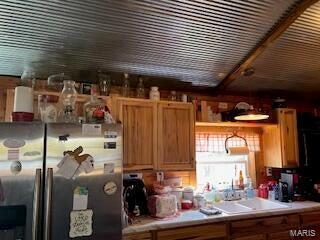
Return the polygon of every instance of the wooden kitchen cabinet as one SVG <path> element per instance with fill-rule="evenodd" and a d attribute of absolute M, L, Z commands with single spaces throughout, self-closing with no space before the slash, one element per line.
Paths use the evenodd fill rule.
<path fill-rule="evenodd" d="M 195 130 L 194 109 L 192 103 L 164 102 L 159 102 L 158 105 L 158 163 L 157 168 L 163 170 L 190 170 L 195 168 Z"/>
<path fill-rule="evenodd" d="M 118 119 L 123 123 L 124 155 L 123 162 L 124 170 L 134 170 L 153 169 L 157 159 L 157 103 L 153 101 L 136 99 L 119 98 L 117 101 L 118 111 Z"/>
<path fill-rule="evenodd" d="M 265 127 L 263 130 L 263 144 L 264 160 L 265 166 L 270 167 L 282 168 L 289 167 L 297 167 L 299 163 L 298 142 L 297 130 L 296 111 L 295 109 L 288 109 L 284 108 L 277 110 L 277 114 L 278 124 L 274 126 Z"/>
<path fill-rule="evenodd" d="M 143 232 L 141 233 L 135 233 L 124 235 L 122 238 L 122 240 L 151 240 L 152 238 L 152 234 L 149 232 Z"/>
<path fill-rule="evenodd" d="M 299 227 L 300 220 L 297 214 L 289 215 L 263 218 L 258 218 L 254 219 L 237 221 L 231 222 L 230 233 L 232 238 L 262 234 L 272 232 L 280 232 L 285 230 L 294 229 Z"/>
<path fill-rule="evenodd" d="M 266 240 L 267 238 L 266 234 L 260 234 L 256 235 L 246 236 L 242 237 L 234 238 L 231 240 Z"/>
<path fill-rule="evenodd" d="M 195 239 L 202 240 L 227 239 L 227 224 L 223 223 L 219 223 L 221 224 L 215 224 L 201 225 L 189 227 L 176 228 L 172 229 L 157 231 L 156 234 L 156 239 L 159 240 L 180 240 Z"/>

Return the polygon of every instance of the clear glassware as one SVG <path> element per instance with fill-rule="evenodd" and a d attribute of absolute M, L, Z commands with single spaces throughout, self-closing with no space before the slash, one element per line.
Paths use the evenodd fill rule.
<path fill-rule="evenodd" d="M 67 75 L 64 73 L 60 73 L 58 74 L 50 75 L 47 80 L 47 84 L 48 88 L 52 90 L 61 91 L 63 89 L 64 85 L 64 81 L 71 80 L 71 77 Z"/>
<path fill-rule="evenodd" d="M 129 97 L 130 95 L 130 89 L 129 74 L 125 73 L 124 74 L 124 78 L 121 91 L 121 95 L 124 97 Z"/>
<path fill-rule="evenodd" d="M 21 76 L 21 86 L 29 87 L 34 88 L 36 83 L 36 76 L 34 69 L 31 67 L 26 67 L 23 72 Z"/>
<path fill-rule="evenodd" d="M 100 95 L 107 96 L 109 95 L 111 87 L 111 78 L 108 74 L 101 72 L 98 73 L 98 77 L 99 85 Z"/>
<path fill-rule="evenodd" d="M 77 92 L 75 88 L 75 81 L 70 80 L 66 80 L 63 82 L 64 86 L 60 95 L 60 103 L 62 104 L 62 108 L 59 113 L 59 121 L 62 122 L 67 122 L 76 123 L 77 121 L 76 110 L 75 106 L 77 97 Z"/>
<path fill-rule="evenodd" d="M 141 76 L 138 78 L 138 82 L 136 90 L 136 94 L 137 98 L 145 98 L 145 90 L 143 82 L 143 78 Z"/>
<path fill-rule="evenodd" d="M 177 99 L 176 91 L 171 91 L 169 96 L 168 97 L 169 100 L 172 101 L 176 101 Z"/>
<path fill-rule="evenodd" d="M 83 115 L 85 124 L 86 123 L 104 123 L 105 111 L 105 105 L 102 100 L 98 99 L 97 95 L 94 93 L 92 93 L 92 94 L 89 101 L 88 102 L 84 104 L 83 109 L 84 113 Z"/>

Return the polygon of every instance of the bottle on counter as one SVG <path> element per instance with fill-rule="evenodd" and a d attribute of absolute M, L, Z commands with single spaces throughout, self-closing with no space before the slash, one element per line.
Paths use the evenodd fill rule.
<path fill-rule="evenodd" d="M 238 181 L 239 187 L 240 189 L 244 189 L 244 180 L 242 172 L 242 170 L 240 170 L 239 175 L 239 183 Z"/>
<path fill-rule="evenodd" d="M 246 198 L 250 199 L 254 198 L 254 188 L 253 188 L 251 179 L 250 178 L 248 186 L 245 190 L 246 196 Z"/>
<path fill-rule="evenodd" d="M 121 95 L 124 97 L 129 97 L 130 95 L 130 88 L 129 75 L 128 73 L 124 73 L 124 77 L 122 86 L 121 91 Z"/>

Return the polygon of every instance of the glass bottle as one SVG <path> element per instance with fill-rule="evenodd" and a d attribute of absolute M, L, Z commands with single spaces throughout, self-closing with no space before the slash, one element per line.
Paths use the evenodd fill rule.
<path fill-rule="evenodd" d="M 107 96 L 109 95 L 111 87 L 111 79 L 110 75 L 107 74 L 102 72 L 99 72 L 98 75 L 99 85 L 100 95 Z"/>
<path fill-rule="evenodd" d="M 167 98 L 171 101 L 176 101 L 177 99 L 176 91 L 171 91 L 169 97 Z"/>
<path fill-rule="evenodd" d="M 84 113 L 84 122 L 87 123 L 94 123 L 99 124 L 104 123 L 105 111 L 105 106 L 102 100 L 98 99 L 97 95 L 94 91 L 93 93 L 92 91 L 90 99 L 87 103 L 85 103 L 83 107 Z"/>
<path fill-rule="evenodd" d="M 62 108 L 59 113 L 59 122 L 76 123 L 77 121 L 76 113 L 75 111 L 75 107 L 77 96 L 77 92 L 75 88 L 75 81 L 70 80 L 66 80 L 63 82 L 64 86 L 60 95 L 60 103 L 62 104 Z"/>
<path fill-rule="evenodd" d="M 145 90 L 143 82 L 143 78 L 140 76 L 139 75 L 138 82 L 136 90 L 136 94 L 137 98 L 145 98 Z"/>
<path fill-rule="evenodd" d="M 129 78 L 129 74 L 125 73 L 124 74 L 124 78 L 121 91 L 123 97 L 129 97 L 130 95 L 130 87 Z"/>
<path fill-rule="evenodd" d="M 33 68 L 31 67 L 26 67 L 23 72 L 21 76 L 21 86 L 29 87 L 34 89 L 35 87 L 36 81 L 35 72 Z"/>

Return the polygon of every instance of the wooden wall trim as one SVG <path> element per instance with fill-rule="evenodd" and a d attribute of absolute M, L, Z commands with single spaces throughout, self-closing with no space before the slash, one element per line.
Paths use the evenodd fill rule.
<path fill-rule="evenodd" d="M 250 67 L 254 60 L 269 47 L 269 45 L 279 37 L 280 37 L 282 33 L 286 31 L 291 25 L 305 10 L 318 1 L 319 0 L 303 0 L 290 10 L 288 14 L 277 24 L 273 27 L 269 33 L 268 32 L 259 44 L 250 52 L 240 65 L 236 67 L 223 79 L 215 89 L 217 91 L 225 90 L 246 68 Z"/>

